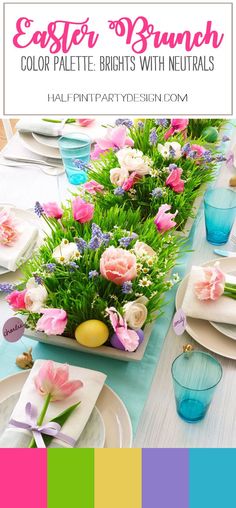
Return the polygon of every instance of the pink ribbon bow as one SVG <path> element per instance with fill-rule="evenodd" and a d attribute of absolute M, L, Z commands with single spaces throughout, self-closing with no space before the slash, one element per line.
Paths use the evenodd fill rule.
<path fill-rule="evenodd" d="M 37 418 L 38 412 L 36 406 L 35 406 L 29 402 L 25 405 L 26 422 L 22 422 L 12 419 L 10 420 L 9 425 L 22 429 L 25 429 L 31 431 L 36 442 L 37 448 L 46 448 L 42 435 L 43 434 L 55 437 L 55 438 L 59 439 L 73 447 L 76 441 L 71 437 L 64 434 L 60 432 L 61 427 L 58 423 L 54 422 L 49 422 L 46 424 L 39 426 L 37 424 Z"/>

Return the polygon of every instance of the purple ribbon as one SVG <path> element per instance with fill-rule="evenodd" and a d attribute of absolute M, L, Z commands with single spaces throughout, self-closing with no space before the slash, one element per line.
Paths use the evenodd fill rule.
<path fill-rule="evenodd" d="M 46 424 L 39 426 L 37 424 L 37 420 L 38 412 L 36 407 L 29 402 L 25 405 L 26 422 L 22 422 L 12 419 L 10 420 L 9 425 L 22 429 L 25 429 L 31 431 L 36 442 L 37 448 L 46 448 L 42 435 L 43 434 L 47 435 L 52 436 L 68 444 L 73 447 L 76 442 L 73 438 L 65 434 L 60 432 L 61 427 L 58 423 L 54 422 L 49 422 Z"/>

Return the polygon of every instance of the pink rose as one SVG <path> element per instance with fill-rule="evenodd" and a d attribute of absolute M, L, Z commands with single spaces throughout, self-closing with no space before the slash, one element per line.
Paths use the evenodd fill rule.
<path fill-rule="evenodd" d="M 78 197 L 72 202 L 72 206 L 73 218 L 77 221 L 81 223 L 85 223 L 89 221 L 93 218 L 94 212 L 94 205 L 89 203 L 88 203 L 79 197 Z"/>
<path fill-rule="evenodd" d="M 25 290 L 21 291 L 18 291 L 16 290 L 9 294 L 6 298 L 6 300 L 12 308 L 12 309 L 17 310 L 21 310 L 26 308 L 25 300 L 25 296 L 27 292 L 26 288 Z"/>
<path fill-rule="evenodd" d="M 94 195 L 97 193 L 102 193 L 104 189 L 104 186 L 100 184 L 94 180 L 89 180 L 91 181 L 86 182 L 83 186 L 84 189 L 89 193 L 93 195 Z"/>
<path fill-rule="evenodd" d="M 123 190 L 128 191 L 135 185 L 140 178 L 140 177 L 136 172 L 132 172 L 129 177 L 125 180 L 122 186 Z"/>
<path fill-rule="evenodd" d="M 126 127 L 121 125 L 113 128 L 108 128 L 105 137 L 96 140 L 96 144 L 94 150 L 91 154 L 91 160 L 95 160 L 103 153 L 110 149 L 119 149 L 123 148 L 127 146 L 134 146 L 134 141 L 127 136 L 127 131 Z"/>
<path fill-rule="evenodd" d="M 181 174 L 182 176 L 183 170 L 180 168 L 176 168 L 171 171 L 167 179 L 166 180 L 165 184 L 171 188 L 177 193 L 179 193 L 183 192 L 184 188 L 184 180 L 181 179 Z"/>
<path fill-rule="evenodd" d="M 211 267 L 204 267 L 202 270 L 202 279 L 195 283 L 194 286 L 195 293 L 198 299 L 203 301 L 210 300 L 218 300 L 220 296 L 224 293 L 225 281 L 225 276 L 223 272 L 219 269 L 217 265 Z"/>
<path fill-rule="evenodd" d="M 88 118 L 81 118 L 76 120 L 76 124 L 82 127 L 88 127 L 92 125 L 95 121 L 95 120 L 93 117 L 92 119 Z"/>
<path fill-rule="evenodd" d="M 37 321 L 36 330 L 44 332 L 48 335 L 61 335 L 64 331 L 66 327 L 67 323 L 67 313 L 63 309 L 50 308 L 46 309 L 41 309 L 41 313 L 44 315 Z"/>
<path fill-rule="evenodd" d="M 167 204 L 162 204 L 164 205 L 161 205 L 156 216 L 154 220 L 154 222 L 159 232 L 163 232 L 167 231 L 172 228 L 176 225 L 176 221 L 171 220 L 176 217 L 176 216 L 178 212 L 177 210 L 174 214 L 170 213 L 166 213 L 171 209 L 171 206 Z"/>
<path fill-rule="evenodd" d="M 15 243 L 19 236 L 18 225 L 14 215 L 11 211 L 6 208 L 5 208 L 0 211 L 0 244 L 4 245 L 9 246 Z"/>
<path fill-rule="evenodd" d="M 100 271 L 103 277 L 110 281 L 111 281 L 118 285 L 121 285 L 125 282 L 133 280 L 137 276 L 136 257 L 135 255 L 124 249 L 111 246 L 106 249 L 102 255 L 100 261 Z"/>
<path fill-rule="evenodd" d="M 58 205 L 56 202 L 49 202 L 47 203 L 42 205 L 43 207 L 44 213 L 49 217 L 57 219 L 61 219 L 62 215 L 63 215 L 63 211 Z"/>
<path fill-rule="evenodd" d="M 189 121 L 188 119 L 172 119 L 171 121 L 171 125 L 168 131 L 165 133 L 164 138 L 166 140 L 171 136 L 177 132 L 180 132 L 185 131 L 185 135 L 186 133 L 186 131 Z"/>

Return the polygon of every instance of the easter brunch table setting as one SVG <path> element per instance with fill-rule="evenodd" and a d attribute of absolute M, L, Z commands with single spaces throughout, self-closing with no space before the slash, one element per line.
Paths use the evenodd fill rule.
<path fill-rule="evenodd" d="M 235 417 L 236 303 L 236 133 L 235 123 L 222 120 L 104 118 L 100 119 L 74 119 L 26 118 L 18 120 L 17 131 L 0 154 L 0 306 L 1 310 L 0 375 L 0 447 L 32 448 L 37 447 L 220 447 L 236 445 Z"/>

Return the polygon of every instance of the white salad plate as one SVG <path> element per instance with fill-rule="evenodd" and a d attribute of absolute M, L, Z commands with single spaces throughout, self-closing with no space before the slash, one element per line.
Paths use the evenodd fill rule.
<path fill-rule="evenodd" d="M 213 327 L 224 335 L 234 340 L 236 340 L 236 327 L 235 325 L 225 324 L 227 323 L 210 322 Z"/>
<path fill-rule="evenodd" d="M 36 215 L 32 212 L 28 210 L 20 209 L 13 206 L 2 204 L 0 202 L 0 210 L 6 206 L 12 210 L 19 221 L 23 221 L 27 222 L 32 223 L 38 228 L 38 235 L 36 240 L 34 244 L 32 244 L 26 252 L 22 260 L 21 264 L 22 264 L 28 260 L 31 256 L 35 249 L 36 249 L 41 245 L 42 239 L 42 235 L 40 235 L 40 222 Z M 10 272 L 10 270 L 0 266 L 0 276 Z"/>
<path fill-rule="evenodd" d="M 124 404 L 114 391 L 105 384 L 96 403 L 96 408 L 100 416 L 100 421 L 99 426 L 101 430 L 101 420 L 103 421 L 105 429 L 105 443 L 102 444 L 106 448 L 130 448 L 132 445 L 132 426 L 128 412 Z M 1 406 L 1 404 L 14 395 L 15 399 L 11 399 L 11 410 L 9 415 L 9 409 L 7 409 L 9 418 L 14 405 L 25 382 L 29 374 L 29 371 L 23 371 L 0 380 L 0 413 L 2 416 L 2 408 L 7 406 Z M 93 443 L 95 442 L 95 438 L 101 445 L 103 433 L 100 429 L 99 437 L 92 426 L 95 423 L 92 424 L 88 422 L 89 427 L 82 432 L 80 439 L 83 437 L 83 443 L 86 439 L 87 446 L 81 444 L 77 447 L 95 447 L 94 444 L 90 444 L 91 434 L 93 434 Z M 0 420 L 0 431 L 3 424 L 1 415 Z M 93 418 L 98 422 L 98 416 L 93 414 Z M 86 432 L 86 435 L 82 435 Z"/>
<path fill-rule="evenodd" d="M 44 135 L 32 132 L 33 139 L 34 138 L 37 142 L 38 143 L 44 145 L 51 148 L 57 149 L 59 148 L 58 141 L 60 137 L 61 136 L 44 136 Z"/>
<path fill-rule="evenodd" d="M 34 137 L 32 133 L 29 133 L 19 132 L 19 136 L 22 143 L 25 147 L 33 153 L 40 155 L 47 158 L 56 159 L 61 159 L 61 157 L 59 149 L 39 143 Z"/>
<path fill-rule="evenodd" d="M 217 329 L 208 321 L 187 317 L 187 323 L 186 330 L 189 334 L 192 337 L 201 345 L 211 351 L 224 357 L 236 360 L 236 341 L 233 339 L 225 335 L 225 331 L 222 327 L 227 326 L 221 324 L 221 330 Z M 177 310 L 181 308 L 188 282 L 189 274 L 181 281 L 176 296 L 176 308 Z M 219 266 L 224 272 L 229 274 L 235 271 L 236 259 L 231 257 L 219 260 Z M 203 266 L 213 266 L 217 260 L 214 259 L 203 264 Z"/>

